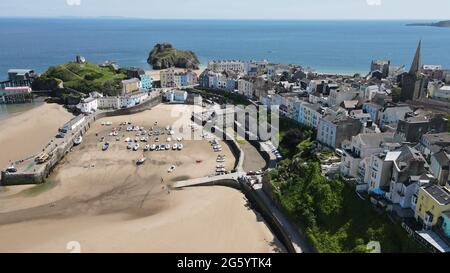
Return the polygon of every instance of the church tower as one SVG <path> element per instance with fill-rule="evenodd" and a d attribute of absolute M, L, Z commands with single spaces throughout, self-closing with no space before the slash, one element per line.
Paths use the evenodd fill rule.
<path fill-rule="evenodd" d="M 402 88 L 400 100 L 404 102 L 410 100 L 412 101 L 426 97 L 427 80 L 425 76 L 421 72 L 421 42 L 420 40 L 409 72 L 403 76 L 402 81 Z"/>

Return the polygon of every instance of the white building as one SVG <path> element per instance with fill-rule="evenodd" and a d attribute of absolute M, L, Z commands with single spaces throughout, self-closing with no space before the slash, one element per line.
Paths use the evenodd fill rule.
<path fill-rule="evenodd" d="M 68 122 L 61 128 L 60 127 L 59 132 L 64 133 L 64 134 L 70 132 L 68 131 L 74 130 L 85 122 L 86 119 L 84 115 L 83 116 L 82 114 L 75 117 Z"/>
<path fill-rule="evenodd" d="M 185 91 L 177 90 L 171 90 L 173 91 L 169 91 L 164 94 L 166 102 L 167 101 L 173 103 L 182 103 L 186 102 L 188 95 L 189 94 Z"/>
<path fill-rule="evenodd" d="M 239 80 L 238 81 L 238 93 L 247 97 L 248 98 L 253 98 L 254 92 L 254 86 L 252 82 L 247 80 L 241 79 Z"/>
<path fill-rule="evenodd" d="M 330 106 L 339 106 L 342 102 L 356 99 L 360 94 L 360 92 L 356 90 L 346 89 L 343 90 L 339 89 L 332 89 L 328 98 L 328 102 Z"/>
<path fill-rule="evenodd" d="M 432 95 L 433 99 L 437 99 L 441 100 L 450 101 L 450 86 L 442 86 L 442 87 L 434 91 Z"/>
<path fill-rule="evenodd" d="M 212 61 L 208 63 L 208 69 L 215 72 L 232 71 L 239 73 L 244 73 L 245 69 L 245 63 L 241 61 L 233 60 L 222 60 L 218 61 Z"/>
<path fill-rule="evenodd" d="M 378 188 L 385 189 L 389 187 L 392 173 L 392 168 L 395 160 L 400 156 L 401 152 L 397 151 L 386 151 L 379 153 L 375 154 L 368 157 L 360 163 L 358 173 L 358 183 L 360 187 L 364 185 L 363 189 L 369 192 L 373 190 Z"/>
<path fill-rule="evenodd" d="M 348 177 L 358 177 L 358 171 L 361 160 L 373 154 L 382 152 L 384 148 L 382 146 L 382 142 L 393 142 L 394 133 L 383 133 L 381 134 L 360 134 L 356 136 L 352 137 L 351 144 L 344 149 L 344 153 L 342 157 L 341 172 L 342 175 Z"/>
<path fill-rule="evenodd" d="M 300 105 L 299 109 L 298 120 L 299 123 L 308 127 L 316 129 L 318 128 L 319 121 L 323 116 L 324 112 L 319 104 L 313 104 L 306 102 L 302 102 Z"/>
<path fill-rule="evenodd" d="M 376 94 L 386 94 L 386 92 L 381 89 L 378 85 L 371 85 L 362 90 L 362 96 L 365 101 L 370 101 L 374 98 Z"/>
<path fill-rule="evenodd" d="M 88 97 L 90 98 L 83 99 L 81 102 L 79 106 L 82 113 L 92 113 L 98 110 L 98 101 L 96 98 Z"/>
<path fill-rule="evenodd" d="M 379 114 L 379 125 L 382 129 L 383 127 L 384 126 L 395 125 L 401 120 L 405 120 L 405 117 L 407 113 L 411 113 L 414 111 L 408 106 L 397 106 L 395 107 L 388 107 L 382 110 Z"/>

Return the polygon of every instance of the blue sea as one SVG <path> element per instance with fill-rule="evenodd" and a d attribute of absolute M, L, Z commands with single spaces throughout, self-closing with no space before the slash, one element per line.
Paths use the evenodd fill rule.
<path fill-rule="evenodd" d="M 50 66 L 72 60 L 78 54 L 85 56 L 91 62 L 99 63 L 108 60 L 114 60 L 121 66 L 136 66 L 150 68 L 146 62 L 150 50 L 157 42 L 170 42 L 177 48 L 194 50 L 204 66 L 208 60 L 219 59 L 266 59 L 272 62 L 299 64 L 322 72 L 343 73 L 367 73 L 372 59 L 390 59 L 393 64 L 409 66 L 419 39 L 423 40 L 423 62 L 427 64 L 440 64 L 450 69 L 450 28 L 420 27 L 408 27 L 404 25 L 413 21 L 279 21 L 177 20 L 102 19 L 85 19 L 69 18 L 47 19 L 1 18 L 0 23 L 0 79 L 6 78 L 6 71 L 11 68 L 28 68 L 43 72 Z"/>

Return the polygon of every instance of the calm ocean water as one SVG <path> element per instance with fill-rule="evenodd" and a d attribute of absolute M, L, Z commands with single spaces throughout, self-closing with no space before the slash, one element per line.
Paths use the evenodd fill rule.
<path fill-rule="evenodd" d="M 49 66 L 72 60 L 76 54 L 81 54 L 91 61 L 99 63 L 108 60 L 115 60 L 122 66 L 140 66 L 148 68 L 146 61 L 149 52 L 155 43 L 169 41 L 176 47 L 196 51 L 203 65 L 210 59 L 266 59 L 273 62 L 294 63 L 325 72 L 367 73 L 372 59 L 390 59 L 395 64 L 409 66 L 419 39 L 423 39 L 423 62 L 431 64 L 441 64 L 450 69 L 450 28 L 416 27 L 405 27 L 406 21 L 281 21 L 163 20 L 99 19 L 16 19 L 2 18 L 0 22 L 0 79 L 5 78 L 8 68 L 31 68 L 43 72 Z"/>

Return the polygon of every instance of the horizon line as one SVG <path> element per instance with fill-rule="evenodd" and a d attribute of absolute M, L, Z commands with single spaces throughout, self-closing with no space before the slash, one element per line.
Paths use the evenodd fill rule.
<path fill-rule="evenodd" d="M 72 16 L 68 15 L 66 16 L 0 16 L 0 19 L 106 19 L 139 20 L 161 20 L 174 21 L 178 20 L 203 21 L 428 21 L 433 21 L 431 22 L 447 20 L 449 19 L 428 19 L 406 18 L 159 18 L 139 17 L 117 16 Z"/>

